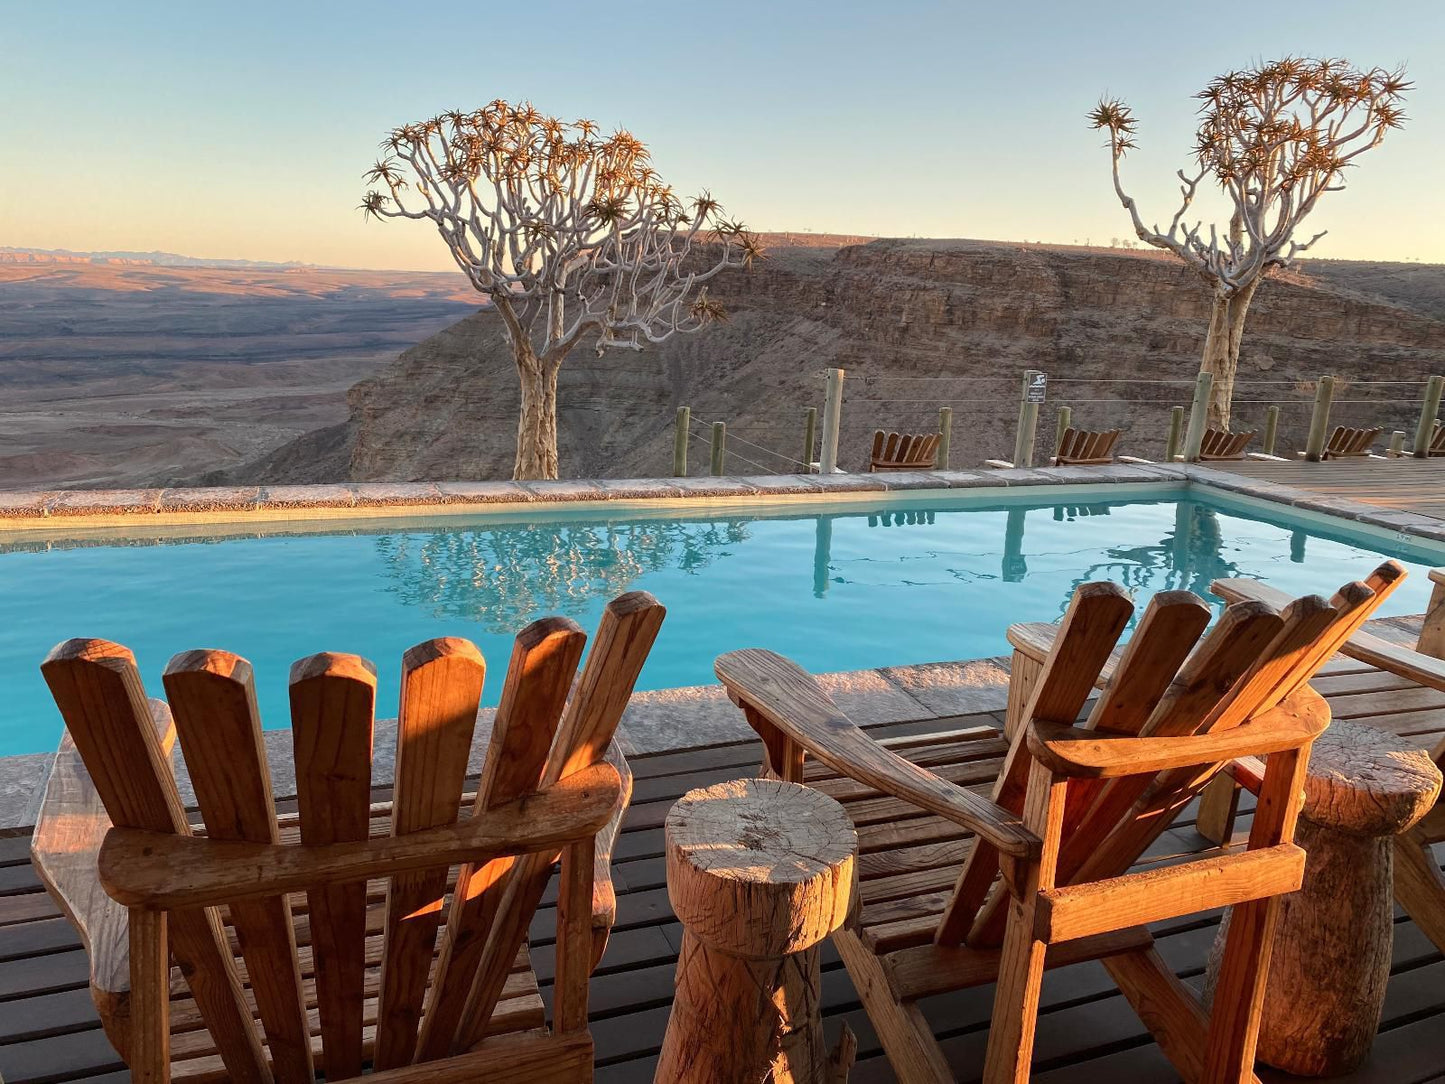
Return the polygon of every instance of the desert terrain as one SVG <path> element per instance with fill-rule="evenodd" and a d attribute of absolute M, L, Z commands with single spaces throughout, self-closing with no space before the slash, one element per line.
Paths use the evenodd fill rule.
<path fill-rule="evenodd" d="M 517 393 L 513 366 L 495 317 L 479 307 L 458 274 L 162 265 L 140 262 L 6 261 L 0 252 L 0 489 L 198 483 L 499 478 L 510 476 Z M 674 410 L 688 404 L 694 411 L 693 473 L 705 472 L 707 423 L 724 419 L 734 437 L 727 469 L 738 474 L 797 469 L 803 407 L 821 405 L 825 368 L 847 369 L 840 460 L 856 468 L 875 426 L 925 431 L 943 404 L 954 408 L 954 466 L 1011 454 L 1019 372 L 1033 366 L 1051 374 L 1040 444 L 1052 434 L 1054 405 L 1070 404 L 1077 425 L 1125 429 L 1121 452 L 1158 456 L 1172 404 L 1187 404 L 1207 319 L 1207 294 L 1176 261 L 1155 252 L 958 240 L 901 240 L 770 234 L 770 258 L 750 273 L 730 273 L 711 287 L 731 312 L 726 323 L 639 353 L 577 351 L 563 369 L 559 392 L 563 475 L 614 477 L 670 473 Z M 1445 266 L 1314 260 L 1265 284 L 1254 304 L 1243 350 L 1235 428 L 1261 427 L 1265 402 L 1282 404 L 1281 447 L 1300 445 L 1318 374 L 1340 377 L 1334 422 L 1411 429 L 1418 410 L 1414 383 L 1445 369 Z"/>
<path fill-rule="evenodd" d="M 410 346 L 477 309 L 475 298 L 455 274 L 172 266 L 134 261 L 10 257 L 0 257 L 0 488 L 105 487 L 161 483 L 251 460 L 298 436 L 347 418 L 346 391 Z"/>

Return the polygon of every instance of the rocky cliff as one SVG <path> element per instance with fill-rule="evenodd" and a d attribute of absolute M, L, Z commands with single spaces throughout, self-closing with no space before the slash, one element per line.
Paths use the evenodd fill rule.
<path fill-rule="evenodd" d="M 1076 425 L 1124 428 L 1121 451 L 1153 457 L 1161 454 L 1171 404 L 1188 405 L 1207 319 L 1208 297 L 1200 282 L 1174 260 L 1150 253 L 962 241 L 883 240 L 837 247 L 783 247 L 752 272 L 731 273 L 711 290 L 732 312 L 727 323 L 638 353 L 577 351 L 563 369 L 559 390 L 562 469 L 566 476 L 620 477 L 670 474 L 675 409 L 686 404 L 694 411 L 692 473 L 706 472 L 705 430 L 714 419 L 729 423 L 731 472 L 787 471 L 801 454 L 802 408 L 822 405 L 824 371 L 833 365 L 847 370 L 840 455 L 844 467 L 858 465 L 874 428 L 930 429 L 942 404 L 954 408 L 953 466 L 1011 454 L 1020 372 L 1032 366 L 1051 376 L 1038 454 L 1053 433 L 1052 407 L 1070 405 Z M 1341 377 L 1333 421 L 1413 430 L 1421 379 L 1445 368 L 1445 276 L 1439 267 L 1322 262 L 1272 280 L 1258 293 L 1245 338 L 1234 428 L 1262 427 L 1265 401 L 1282 404 L 1281 445 L 1301 446 L 1318 374 Z M 226 477 L 251 481 L 393 480 L 498 478 L 510 476 L 517 395 L 512 363 L 495 316 L 482 311 L 406 351 L 390 366 L 350 390 L 348 422 L 307 436 Z"/>

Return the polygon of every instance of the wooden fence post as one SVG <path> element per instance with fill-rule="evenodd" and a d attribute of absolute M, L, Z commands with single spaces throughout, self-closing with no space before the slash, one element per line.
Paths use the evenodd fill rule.
<path fill-rule="evenodd" d="M 1389 442 L 1387 452 L 1390 457 L 1402 457 L 1404 453 L 1404 441 L 1405 435 L 1404 431 L 1397 430 L 1392 432 Z"/>
<path fill-rule="evenodd" d="M 1333 395 L 1334 378 L 1330 376 L 1322 376 L 1318 382 L 1315 402 L 1312 414 L 1305 452 L 1306 461 L 1320 462 L 1328 434 L 1328 424 Z"/>
<path fill-rule="evenodd" d="M 1442 386 L 1445 386 L 1445 379 L 1438 375 L 1434 375 L 1429 378 L 1421 414 L 1416 430 L 1413 454 L 1415 458 L 1427 458 L 1442 395 Z"/>
<path fill-rule="evenodd" d="M 812 473 L 813 456 L 816 440 L 817 407 L 807 407 L 804 412 L 804 428 L 803 455 L 801 461 L 802 473 Z"/>
<path fill-rule="evenodd" d="M 1067 406 L 1059 406 L 1057 413 L 1056 437 L 1052 455 L 1057 456 L 1061 450 L 1065 432 L 1071 426 L 1071 408 Z"/>
<path fill-rule="evenodd" d="M 822 439 L 822 446 L 820 454 L 820 474 L 830 474 L 836 471 L 843 382 L 845 373 L 842 368 L 830 368 L 827 376 Z"/>
<path fill-rule="evenodd" d="M 1031 467 L 1033 463 L 1034 444 L 1039 410 L 1039 403 L 1029 402 L 1029 392 L 1033 376 L 1039 371 L 1030 369 L 1024 371 L 1022 385 L 1013 462 L 1015 467 Z"/>
<path fill-rule="evenodd" d="M 1171 408 L 1170 424 L 1164 458 L 1164 462 L 1171 464 L 1180 453 L 1181 442 L 1184 434 L 1184 421 L 1185 411 L 1182 406 L 1175 406 Z"/>
<path fill-rule="evenodd" d="M 673 464 L 673 477 L 687 477 L 688 446 L 690 438 L 690 407 L 684 406 L 678 408 L 676 416 Z"/>
<path fill-rule="evenodd" d="M 712 427 L 710 468 L 712 476 L 721 476 L 725 473 L 726 431 L 726 422 L 719 421 L 713 423 Z"/>
<path fill-rule="evenodd" d="M 1275 405 L 1267 406 L 1265 427 L 1262 451 L 1268 455 L 1274 455 L 1276 445 L 1280 412 L 1280 408 Z"/>
<path fill-rule="evenodd" d="M 938 431 L 941 438 L 937 453 L 937 469 L 950 470 L 952 414 L 952 407 L 941 407 L 939 411 Z"/>
<path fill-rule="evenodd" d="M 1184 460 L 1195 463 L 1198 459 L 1208 419 L 1208 409 L 1213 380 L 1212 373 L 1201 371 L 1198 375 L 1183 452 Z"/>

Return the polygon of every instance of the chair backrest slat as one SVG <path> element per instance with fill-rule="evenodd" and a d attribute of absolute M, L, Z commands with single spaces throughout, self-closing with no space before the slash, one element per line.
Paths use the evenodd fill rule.
<path fill-rule="evenodd" d="M 458 816 L 462 787 L 485 676 L 485 661 L 472 643 L 456 638 L 438 638 L 413 647 L 404 656 L 397 738 L 392 824 L 393 837 L 456 822 Z M 388 888 L 375 1064 L 378 1071 L 410 1064 L 415 1053 L 417 1034 L 449 874 L 445 867 L 394 876 Z"/>
<path fill-rule="evenodd" d="M 1200 450 L 1200 460 L 1231 460 L 1242 459 L 1246 448 L 1255 435 L 1254 431 L 1232 433 L 1227 430 L 1210 428 L 1205 431 Z"/>
<path fill-rule="evenodd" d="M 631 592 L 614 599 L 604 611 L 580 679 L 568 703 L 540 783 L 546 786 L 601 761 L 604 757 L 666 612 L 647 592 Z M 500 995 L 513 958 L 526 937 L 527 928 L 550 878 L 554 855 L 532 854 L 519 859 L 511 873 L 470 991 L 457 1032 L 457 1045 L 466 1049 L 480 1039 Z M 559 947 L 555 985 L 558 993 L 577 988 L 565 970 L 581 957 L 581 946 L 572 946 L 576 951 L 565 954 Z M 563 1006 L 555 1005 L 554 1012 L 561 1016 Z"/>
<path fill-rule="evenodd" d="M 209 838 L 260 843 L 279 843 L 279 834 L 251 667 L 246 660 L 225 651 L 197 650 L 177 654 L 165 669 L 163 680 L 181 748 Z M 229 914 L 241 945 L 278 1084 L 309 1084 L 314 1075 L 291 910 L 287 896 L 232 902 Z"/>
<path fill-rule="evenodd" d="M 42 672 L 113 825 L 187 836 L 190 832 L 167 756 L 163 754 L 132 653 L 124 647 L 104 640 L 76 639 L 59 644 L 41 665 Z M 170 914 L 167 929 L 172 957 L 188 975 L 192 992 L 228 1074 L 237 1082 L 263 1084 L 272 1080 L 263 1049 L 248 1009 L 230 948 L 216 908 Z"/>
<path fill-rule="evenodd" d="M 586 642 L 586 634 L 574 621 L 560 617 L 537 620 L 517 636 L 492 730 L 482 778 L 471 810 L 474 816 L 535 791 L 541 781 L 560 718 Z M 454 1052 L 456 1031 L 509 875 L 518 860 L 510 856 L 464 866 L 459 874 L 427 1003 L 418 1049 L 423 1060 L 444 1057 Z"/>
<path fill-rule="evenodd" d="M 291 669 L 289 689 L 296 772 L 299 835 L 305 845 L 366 840 L 369 836 L 376 674 L 372 664 L 354 655 L 322 653 L 298 661 Z M 363 1066 L 367 907 L 365 882 L 318 887 L 307 892 L 308 914 L 324 1064 L 329 1081 L 360 1076 Z"/>
<path fill-rule="evenodd" d="M 1054 458 L 1056 465 L 1096 465 L 1111 462 L 1121 430 L 1090 431 L 1067 427 L 1059 440 L 1059 449 Z"/>
<path fill-rule="evenodd" d="M 869 471 L 915 470 L 930 469 L 935 465 L 937 449 L 942 438 L 939 433 L 917 434 L 903 434 L 878 430 L 874 434 L 870 455 Z"/>

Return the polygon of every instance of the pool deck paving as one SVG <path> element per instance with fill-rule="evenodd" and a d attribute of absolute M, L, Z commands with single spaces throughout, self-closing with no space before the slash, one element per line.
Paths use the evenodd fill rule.
<path fill-rule="evenodd" d="M 162 490 L 99 494 L 0 494 L 0 524 L 20 526 L 96 523 L 223 518 L 431 507 L 462 502 L 477 506 L 586 500 L 804 495 L 1028 486 L 1079 482 L 1186 483 L 1332 515 L 1431 541 L 1445 541 L 1445 462 L 1393 460 L 1326 464 L 1265 463 L 937 472 L 916 475 L 643 480 L 543 485 L 528 483 L 349 484 L 311 493 L 280 487 L 220 491 Z M 691 788 L 754 773 L 761 748 L 719 686 L 637 693 L 619 731 L 637 780 L 634 798 L 614 855 L 619 923 L 590 989 L 599 1083 L 651 1081 L 669 1009 L 681 929 L 667 904 L 661 823 L 672 803 Z M 120 1082 L 130 1077 L 102 1034 L 89 997 L 85 954 L 74 931 L 44 891 L 28 862 L 28 836 L 51 760 L 48 754 L 0 759 L 0 1077 L 9 1084 L 73 1081 Z M 1178 1078 L 1098 963 L 1052 971 L 1045 983 L 1034 1080 L 1057 1084 L 1116 1079 L 1149 1084 Z M 1001 727 L 1009 668 L 1006 656 L 824 675 L 823 682 L 845 712 L 879 737 L 979 725 Z M 1363 1069 L 1339 1079 L 1350 1084 L 1415 1084 L 1445 1080 L 1445 958 L 1398 909 L 1391 980 L 1375 1049 Z M 1445 734 L 1445 694 L 1420 689 L 1401 699 L 1396 678 L 1338 657 L 1315 683 L 1337 718 L 1366 718 L 1427 747 Z M 991 986 L 927 1000 L 922 1005 L 961 1081 L 979 1077 L 993 992 Z M 853 1084 L 894 1079 L 848 978 L 832 949 L 824 949 L 823 1003 L 830 1039 L 846 1020 L 860 1039 Z M 1158 925 L 1158 948 L 1185 982 L 1198 986 L 1220 916 L 1217 912 Z M 533 958 L 550 1005 L 555 914 L 550 893 L 533 926 Z M 1209 844 L 1193 830 L 1192 808 L 1180 817 L 1148 858 L 1202 851 Z M 289 731 L 266 734 L 278 796 L 293 791 Z M 378 723 L 375 786 L 389 785 L 394 723 Z M 1418 618 L 1372 621 L 1373 632 L 1412 644 Z M 478 771 L 491 711 L 483 711 L 471 770 Z M 1294 1079 L 1262 1068 L 1265 1084 Z M 190 799 L 182 761 L 176 759 L 183 792 Z"/>

